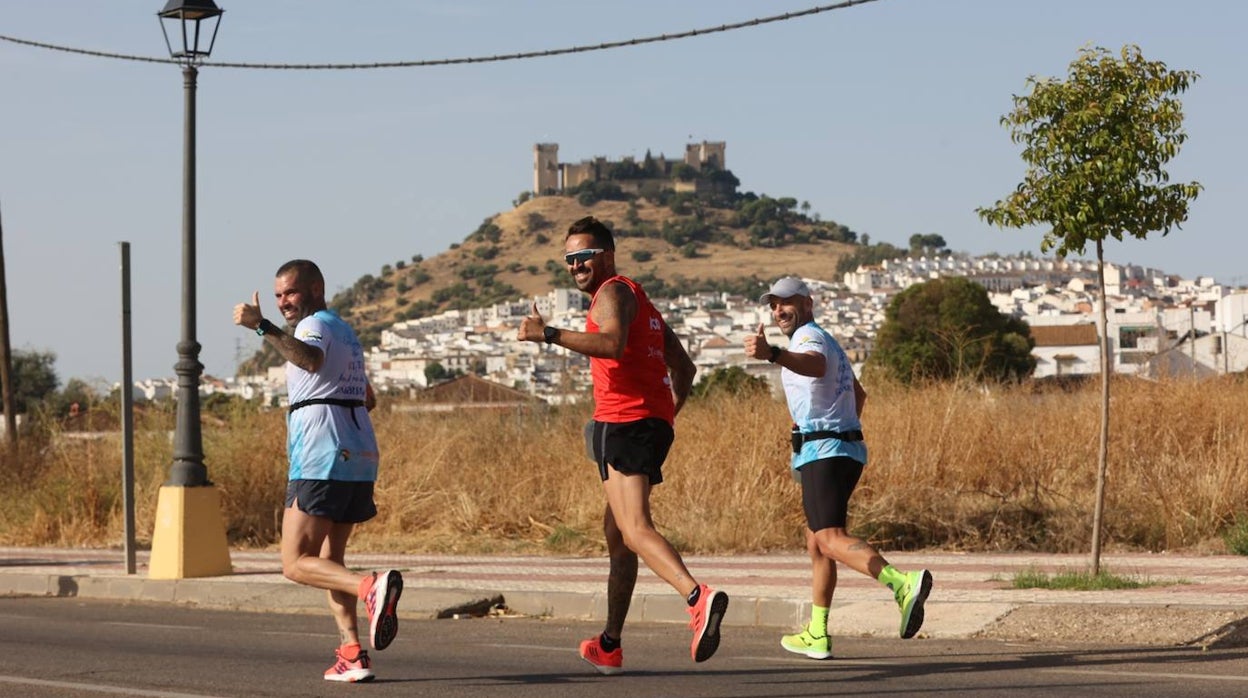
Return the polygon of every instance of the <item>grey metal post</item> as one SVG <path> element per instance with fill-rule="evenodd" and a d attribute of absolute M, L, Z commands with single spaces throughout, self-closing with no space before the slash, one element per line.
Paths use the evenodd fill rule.
<path fill-rule="evenodd" d="M 1190 340 L 1189 353 L 1192 364 L 1192 375 L 1193 377 L 1197 374 L 1196 365 L 1196 334 L 1194 314 L 1195 310 L 1193 305 L 1189 305 L 1189 332 Z"/>
<path fill-rule="evenodd" d="M 122 344 L 122 381 L 120 390 L 122 435 L 122 470 L 126 574 L 136 574 L 134 475 L 134 463 L 133 444 L 134 440 L 131 318 L 130 247 L 129 242 L 121 242 Z"/>
<path fill-rule="evenodd" d="M 196 185 L 195 177 L 196 167 L 196 105 L 195 101 L 197 70 L 192 64 L 183 68 L 185 94 L 183 199 L 183 260 L 182 318 L 181 339 L 177 346 L 179 359 L 175 366 L 178 382 L 174 451 L 168 486 L 204 486 L 209 484 L 204 459 L 200 418 L 199 385 L 203 367 L 198 358 L 201 346 L 196 339 Z"/>

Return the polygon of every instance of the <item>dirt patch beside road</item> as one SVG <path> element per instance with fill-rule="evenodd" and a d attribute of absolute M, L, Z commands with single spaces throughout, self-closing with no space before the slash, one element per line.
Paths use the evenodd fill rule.
<path fill-rule="evenodd" d="M 1017 608 L 978 635 L 985 638 L 1052 643 L 1113 643 L 1156 646 L 1167 645 L 1192 645 L 1206 647 L 1248 647 L 1248 611 L 1242 608 L 1232 609 L 1226 608 L 1210 609 L 1170 606 L 1124 607 L 1053 604 L 1027 604 Z"/>

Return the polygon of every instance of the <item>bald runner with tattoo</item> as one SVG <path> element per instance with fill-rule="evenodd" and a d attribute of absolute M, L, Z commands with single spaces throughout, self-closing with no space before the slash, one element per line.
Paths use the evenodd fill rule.
<path fill-rule="evenodd" d="M 343 682 L 369 682 L 375 677 L 367 650 L 362 648 L 357 628 L 357 599 L 366 607 L 369 641 L 374 650 L 383 650 L 394 640 L 398 630 L 397 605 L 404 583 L 397 569 L 360 575 L 344 566 L 345 550 L 354 526 L 376 516 L 373 494 L 380 459 L 369 413 L 377 403 L 367 376 L 362 348 L 352 328 L 325 304 L 325 282 L 318 266 L 309 260 L 291 260 L 277 269 L 274 288 L 276 306 L 292 330 L 283 330 L 262 316 L 258 291 L 251 301 L 234 307 L 234 323 L 254 331 L 285 359 L 288 394 L 288 484 L 281 530 L 281 557 L 284 576 L 296 583 L 327 590 L 329 605 L 340 634 L 334 664 L 324 672 L 324 680 Z"/>

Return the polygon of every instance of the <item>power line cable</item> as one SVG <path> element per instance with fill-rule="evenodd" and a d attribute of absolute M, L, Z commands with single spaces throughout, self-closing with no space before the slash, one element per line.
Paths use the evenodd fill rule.
<path fill-rule="evenodd" d="M 713 27 L 590 45 L 496 55 L 407 61 L 360 63 L 285 64 L 205 61 L 201 65 L 222 68 L 289 70 L 337 70 L 426 67 L 498 62 L 590 52 L 676 40 L 758 26 L 771 23 L 790 20 L 878 1 L 876 0 L 844 0 L 843 2 Z M 0 34 L 0 40 L 21 45 L 95 57 L 141 62 L 180 64 L 176 59 L 113 53 L 45 43 Z"/>

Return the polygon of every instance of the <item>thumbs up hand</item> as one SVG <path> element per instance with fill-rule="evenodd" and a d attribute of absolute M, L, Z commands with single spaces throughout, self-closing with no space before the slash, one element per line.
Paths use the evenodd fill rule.
<path fill-rule="evenodd" d="M 251 304 L 243 303 L 239 303 L 234 307 L 233 318 L 235 324 L 254 330 L 258 327 L 263 318 L 259 305 L 259 296 L 258 291 L 254 292 Z"/>
<path fill-rule="evenodd" d="M 764 324 L 760 322 L 755 333 L 751 335 L 747 335 L 744 340 L 744 349 L 747 357 L 756 359 L 765 360 L 771 357 L 771 348 L 764 334 Z"/>
<path fill-rule="evenodd" d="M 522 319 L 517 335 L 518 341 L 525 341 L 540 342 L 544 341 L 544 330 L 546 326 L 545 321 L 538 310 L 536 302 L 533 302 L 531 309 L 531 314 Z"/>

